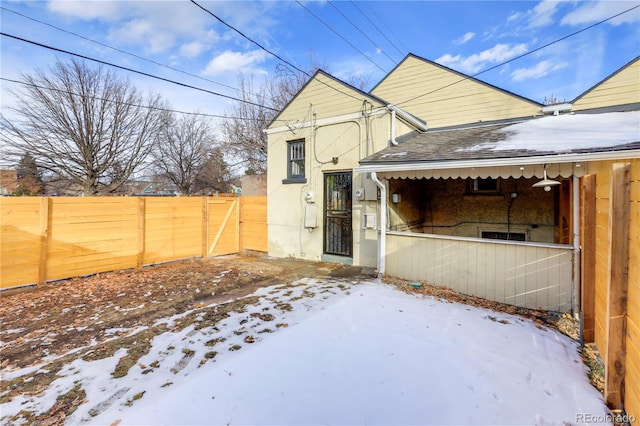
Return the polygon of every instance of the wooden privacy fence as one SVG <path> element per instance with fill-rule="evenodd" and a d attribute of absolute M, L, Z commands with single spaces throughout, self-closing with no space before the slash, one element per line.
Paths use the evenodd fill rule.
<path fill-rule="evenodd" d="M 192 257 L 207 257 L 242 252 L 246 250 L 267 251 L 266 197 L 262 196 L 244 197 L 30 197 L 0 198 L 0 289 L 8 288 L 66 278 Z"/>

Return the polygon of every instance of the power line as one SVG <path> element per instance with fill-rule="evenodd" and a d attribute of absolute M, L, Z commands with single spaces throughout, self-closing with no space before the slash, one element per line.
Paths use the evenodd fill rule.
<path fill-rule="evenodd" d="M 290 67 L 305 75 L 310 78 L 313 78 L 320 83 L 344 95 L 360 101 L 362 100 L 348 93 L 343 91 L 336 87 L 332 86 L 325 82 L 317 78 L 315 78 L 310 74 L 302 69 L 286 60 L 274 52 L 268 49 L 261 44 L 245 34 L 209 10 L 199 4 L 194 0 L 189 0 L 195 5 L 203 11 L 211 16 L 230 29 L 234 31 L 244 38 L 257 46 L 262 50 L 268 53 Z"/>
<path fill-rule="evenodd" d="M 200 91 L 225 98 L 263 108 L 274 111 L 278 111 L 276 109 L 249 101 L 205 89 L 190 85 L 166 78 L 158 76 L 119 65 L 104 61 L 87 56 L 68 51 L 63 49 L 57 48 L 9 34 L 0 31 L 0 35 L 4 36 L 51 50 L 63 53 L 99 63 L 120 69 L 138 74 L 184 87 Z"/>
<path fill-rule="evenodd" d="M 382 24 L 389 32 L 391 34 L 397 39 L 404 51 L 409 52 L 410 50 L 406 47 L 402 41 L 402 39 L 397 36 L 385 23 L 383 19 L 381 19 L 381 18 L 369 4 L 368 2 L 363 2 L 369 9 L 378 19 Z"/>
<path fill-rule="evenodd" d="M 327 23 L 314 13 L 308 8 L 298 0 L 295 0 L 298 5 L 304 9 L 315 18 L 325 26 L 331 31 L 339 37 L 346 43 L 369 61 L 384 73 L 386 74 L 388 72 L 384 69 L 359 49 L 343 36 L 334 29 Z"/>
<path fill-rule="evenodd" d="M 118 102 L 123 105 L 153 110 L 170 112 L 179 114 L 208 117 L 212 118 L 231 119 L 258 121 L 258 119 L 247 118 L 243 117 L 237 117 L 221 115 L 182 111 L 169 108 L 163 108 L 117 101 L 96 96 L 88 96 L 53 87 L 48 87 L 22 81 L 1 77 L 0 80 L 40 89 L 53 91 L 73 96 L 81 96 L 96 100 L 115 103 Z M 283 120 L 275 120 L 279 122 Z"/>
<path fill-rule="evenodd" d="M 359 32 L 369 41 L 381 52 L 395 65 L 395 61 L 381 48 L 364 32 L 347 16 L 330 0 L 327 2 L 346 20 Z"/>
<path fill-rule="evenodd" d="M 429 95 L 454 85 L 492 70 L 512 62 L 548 47 L 588 30 L 604 23 L 640 7 L 639 4 L 624 11 L 586 27 L 567 35 L 541 46 L 530 51 L 522 54 L 503 62 L 488 68 L 472 75 L 466 76 L 463 78 L 434 90 L 414 97 L 396 104 L 397 105 L 405 104 L 427 95 Z"/>
<path fill-rule="evenodd" d="M 241 94 L 241 90 L 235 87 L 200 76 L 173 67 L 141 56 L 118 48 L 84 36 L 32 17 L 26 15 L 17 11 L 9 9 L 0 5 L 0 9 L 20 16 L 24 18 L 52 28 L 57 30 L 74 36 L 110 49 L 162 67 L 205 81 L 224 87 L 231 89 Z M 257 96 L 259 95 L 251 94 Z"/>
<path fill-rule="evenodd" d="M 369 16 L 362 11 L 354 1 L 350 1 L 350 2 L 360 13 L 364 18 L 368 20 L 375 29 L 388 41 L 390 45 L 396 49 L 400 55 L 404 57 L 405 55 L 387 36 L 369 17 Z"/>

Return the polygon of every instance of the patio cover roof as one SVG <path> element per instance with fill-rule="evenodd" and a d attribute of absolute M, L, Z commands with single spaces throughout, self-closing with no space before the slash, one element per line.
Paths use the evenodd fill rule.
<path fill-rule="evenodd" d="M 581 163 L 589 161 L 640 157 L 640 111 L 593 114 L 571 114 L 545 117 L 512 124 L 481 125 L 453 130 L 431 131 L 413 135 L 395 146 L 387 148 L 361 160 L 357 172 L 377 172 L 393 178 L 484 177 L 523 177 L 542 176 L 543 164 L 548 164 L 547 170 L 550 176 L 562 176 L 581 175 L 585 173 L 585 168 Z"/>

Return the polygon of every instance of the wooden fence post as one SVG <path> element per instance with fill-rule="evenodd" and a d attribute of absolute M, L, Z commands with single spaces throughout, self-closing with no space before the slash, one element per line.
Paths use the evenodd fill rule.
<path fill-rule="evenodd" d="M 47 279 L 47 266 L 48 250 L 50 234 L 50 209 L 51 199 L 48 197 L 41 197 L 40 202 L 40 247 L 38 278 L 38 284 L 41 285 L 46 283 Z"/>
<path fill-rule="evenodd" d="M 626 348 L 626 323 L 628 282 L 629 248 L 630 192 L 630 163 L 614 163 L 611 167 L 610 179 L 609 222 L 608 228 L 610 241 L 608 257 L 607 285 L 606 328 L 607 349 L 605 363 L 605 377 L 604 394 L 607 405 L 612 409 L 623 409 L 624 400 Z"/>
<path fill-rule="evenodd" d="M 137 269 L 141 269 L 144 265 L 145 249 L 145 232 L 146 210 L 146 201 L 144 197 L 138 197 L 138 207 L 137 211 L 138 221 L 138 247 L 137 266 L 136 264 Z"/>
<path fill-rule="evenodd" d="M 596 242 L 596 175 L 593 174 L 582 177 L 582 199 L 581 214 L 582 256 L 581 263 L 582 267 L 581 280 L 581 306 L 583 313 L 582 335 L 583 343 L 589 343 L 595 341 L 595 295 L 596 289 L 595 270 L 596 256 L 595 258 Z"/>
<path fill-rule="evenodd" d="M 241 196 L 239 197 L 239 201 L 238 226 L 238 252 L 242 255 L 244 251 L 244 240 L 245 236 L 244 227 L 244 202 L 245 198 Z"/>
<path fill-rule="evenodd" d="M 202 233 L 201 256 L 202 258 L 206 258 L 208 254 L 207 255 L 208 243 L 208 225 L 209 221 L 208 212 L 208 197 L 203 195 L 202 200 Z"/>

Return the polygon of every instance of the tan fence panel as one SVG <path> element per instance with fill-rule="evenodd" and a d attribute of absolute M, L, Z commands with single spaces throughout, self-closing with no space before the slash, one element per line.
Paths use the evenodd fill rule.
<path fill-rule="evenodd" d="M 202 255 L 202 200 L 198 197 L 144 197 L 144 204 L 145 215 L 144 224 L 144 264 L 148 264 L 197 256 Z"/>
<path fill-rule="evenodd" d="M 41 232 L 41 219 L 43 219 L 46 228 L 46 211 L 42 212 L 41 206 L 42 202 L 41 198 L 27 197 L 1 197 L 0 202 L 0 222 L 1 226 L 0 249 L 0 288 L 6 288 L 38 282 L 39 275 Z"/>
<path fill-rule="evenodd" d="M 137 200 L 132 198 L 76 197 L 62 197 L 60 198 L 51 198 L 49 216 L 51 226 L 49 230 L 48 247 L 46 254 L 46 280 L 52 280 L 136 266 L 137 252 Z"/>
<path fill-rule="evenodd" d="M 239 234 L 239 198 L 211 198 L 208 202 L 208 231 L 207 256 L 215 256 L 229 254 L 238 252 L 240 239 Z"/>
<path fill-rule="evenodd" d="M 17 197 L 0 199 L 1 232 L 0 237 L 0 289 L 108 271 L 140 266 L 147 264 L 201 256 L 213 256 L 240 252 L 240 242 L 244 240 L 244 249 L 266 251 L 266 197 L 51 197 Z M 241 201 L 244 207 L 242 226 L 240 222 Z M 242 238 L 241 231 L 247 236 Z"/>
<path fill-rule="evenodd" d="M 242 241 L 242 248 L 245 250 L 251 250 L 264 252 L 268 252 L 267 215 L 267 196 L 243 196 L 241 199 L 241 217 L 240 217 Z"/>

